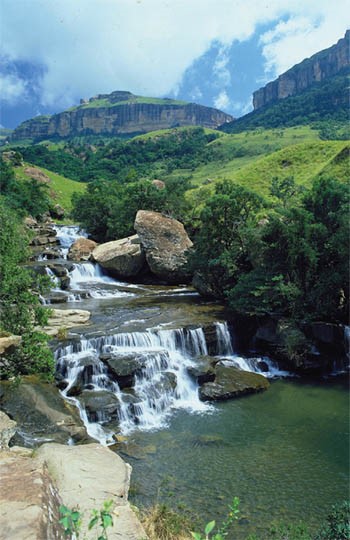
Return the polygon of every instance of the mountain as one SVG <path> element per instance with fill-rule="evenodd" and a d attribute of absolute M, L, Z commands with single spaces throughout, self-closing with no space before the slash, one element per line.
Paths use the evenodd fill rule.
<path fill-rule="evenodd" d="M 300 93 L 314 84 L 325 80 L 336 75 L 344 69 L 350 66 L 350 31 L 348 30 L 343 38 L 338 41 L 335 45 L 318 53 L 296 65 L 281 75 L 274 81 L 270 82 L 264 87 L 253 93 L 253 102 L 254 110 L 258 110 L 268 104 Z"/>
<path fill-rule="evenodd" d="M 137 96 L 125 91 L 116 91 L 109 94 L 101 94 L 86 100 L 82 99 L 79 106 L 73 107 L 63 112 L 49 116 L 41 116 L 25 121 L 16 128 L 11 137 L 12 141 L 28 139 L 40 140 L 54 138 L 62 138 L 86 135 L 128 135 L 142 133 L 167 128 L 196 125 L 208 128 L 216 128 L 220 125 L 233 120 L 232 116 L 216 109 L 195 104 L 169 99 L 152 98 Z"/>
<path fill-rule="evenodd" d="M 254 93 L 253 98 L 255 110 L 239 118 L 233 122 L 226 123 L 218 129 L 228 133 L 238 133 L 248 129 L 286 127 L 309 124 L 317 122 L 340 122 L 345 133 L 349 115 L 350 58 L 350 31 L 348 30 L 343 38 L 331 47 L 318 53 L 296 65 L 265 86 Z"/>

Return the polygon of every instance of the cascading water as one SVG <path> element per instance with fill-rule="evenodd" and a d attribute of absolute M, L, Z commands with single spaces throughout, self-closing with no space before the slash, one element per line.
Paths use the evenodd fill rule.
<path fill-rule="evenodd" d="M 57 370 L 64 398 L 77 406 L 88 433 L 103 444 L 113 443 L 113 434 L 117 431 L 125 434 L 137 430 L 154 430 L 166 425 L 171 412 L 180 408 L 196 413 L 212 411 L 214 407 L 199 400 L 197 381 L 189 374 L 199 358 L 208 355 L 208 346 L 203 327 L 181 327 L 166 330 L 163 326 L 174 325 L 173 319 L 162 320 L 143 331 L 120 332 L 89 338 L 82 336 L 68 344 L 58 347 L 55 353 Z M 70 280 L 69 301 L 95 299 L 94 307 L 108 298 L 126 297 L 125 301 L 133 298 L 142 291 L 154 294 L 152 287 L 148 290 L 141 286 L 118 282 L 105 274 L 99 266 L 90 262 L 74 263 L 69 273 Z M 261 372 L 266 376 L 282 375 L 269 359 L 246 359 L 235 355 L 230 332 L 227 323 L 210 321 L 215 327 L 216 340 L 210 346 L 218 361 L 250 371 Z M 128 318 L 120 321 L 118 328 L 132 324 L 138 326 L 145 323 L 153 309 L 152 304 L 144 310 L 141 294 L 141 306 L 132 309 Z M 57 236 L 61 243 L 64 258 L 73 240 L 85 234 L 76 227 L 56 227 Z M 184 293 L 189 296 L 194 292 L 183 287 L 169 290 L 160 289 L 161 293 L 172 298 L 171 302 L 179 302 Z M 111 317 L 116 313 L 111 310 Z"/>

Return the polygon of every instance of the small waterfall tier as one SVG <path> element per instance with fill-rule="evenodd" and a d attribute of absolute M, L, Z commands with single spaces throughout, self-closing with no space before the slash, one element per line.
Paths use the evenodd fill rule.
<path fill-rule="evenodd" d="M 190 374 L 200 358 L 207 357 L 209 347 L 211 355 L 217 357 L 217 361 L 228 362 L 250 371 L 262 372 L 271 377 L 275 368 L 269 360 L 256 359 L 244 360 L 234 355 L 231 337 L 227 323 L 223 322 L 214 323 L 216 340 L 208 345 L 206 337 L 206 329 L 201 327 L 165 330 L 153 329 L 142 332 L 118 333 L 110 335 L 80 339 L 63 346 L 58 347 L 55 353 L 58 377 L 63 396 L 77 406 L 91 436 L 106 444 L 113 441 L 112 434 L 118 431 L 124 434 L 132 432 L 136 429 L 147 430 L 158 429 L 165 426 L 172 411 L 182 408 L 195 413 L 203 413 L 212 410 L 211 406 L 200 401 L 198 395 L 198 384 Z"/>

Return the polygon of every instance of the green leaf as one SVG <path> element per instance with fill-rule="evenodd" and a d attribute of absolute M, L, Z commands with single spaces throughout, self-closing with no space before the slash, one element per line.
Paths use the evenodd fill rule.
<path fill-rule="evenodd" d="M 202 540 L 202 538 L 200 534 L 195 532 L 191 532 L 192 537 L 196 540 Z"/>
<path fill-rule="evenodd" d="M 205 533 L 206 535 L 210 534 L 210 532 L 214 529 L 215 525 L 215 520 L 214 520 L 210 522 L 206 525 L 205 529 Z"/>
<path fill-rule="evenodd" d="M 97 524 L 98 520 L 98 516 L 94 516 L 96 517 L 93 517 L 90 521 L 88 525 L 88 529 L 90 530 Z"/>
<path fill-rule="evenodd" d="M 104 514 L 103 516 L 102 514 L 102 519 L 103 527 L 106 528 L 112 526 L 113 526 L 113 520 L 110 514 Z"/>

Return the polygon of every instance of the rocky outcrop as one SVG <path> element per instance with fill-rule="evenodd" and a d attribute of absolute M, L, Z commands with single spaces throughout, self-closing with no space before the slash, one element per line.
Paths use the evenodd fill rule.
<path fill-rule="evenodd" d="M 102 244 L 96 247 L 92 253 L 92 259 L 109 272 L 117 277 L 126 278 L 138 276 L 145 264 L 145 255 L 141 249 L 139 236 L 135 235 L 126 238 Z"/>
<path fill-rule="evenodd" d="M 9 416 L 2 411 L 0 411 L 0 450 L 7 449 L 10 441 L 15 434 L 16 430 L 17 423 L 9 418 Z"/>
<path fill-rule="evenodd" d="M 24 171 L 27 177 L 34 179 L 41 183 L 47 184 L 50 183 L 50 178 L 38 168 L 36 167 L 31 166 L 25 168 Z"/>
<path fill-rule="evenodd" d="M 113 540 L 147 540 L 146 534 L 127 500 L 130 482 L 131 466 L 124 462 L 118 455 L 107 448 L 97 444 L 74 446 L 65 446 L 57 444 L 43 444 L 37 452 L 37 461 L 47 464 L 64 505 L 71 509 L 79 506 L 80 513 L 85 516 L 90 516 L 92 508 L 101 509 L 106 500 L 113 500 L 112 514 L 114 523 L 113 527 L 108 528 L 108 539 Z M 82 538 L 87 532 L 87 519 L 82 522 Z"/>
<path fill-rule="evenodd" d="M 244 371 L 230 365 L 227 365 L 223 362 L 219 362 L 215 368 L 215 380 L 212 382 L 207 382 L 200 387 L 199 392 L 200 399 L 212 401 L 215 400 L 225 400 L 260 391 L 265 390 L 269 387 L 269 383 L 267 379 L 260 374 Z"/>
<path fill-rule="evenodd" d="M 186 282 L 192 279 L 190 273 L 186 266 L 187 264 L 187 252 L 193 245 L 186 232 L 183 225 L 178 221 L 174 219 L 166 217 L 157 212 L 140 210 L 136 216 L 134 227 L 139 236 L 142 248 L 145 253 L 147 263 L 152 273 L 159 278 L 169 283 L 175 283 Z"/>
<path fill-rule="evenodd" d="M 80 537 L 91 537 L 92 531 L 88 531 L 89 518 L 93 509 L 101 510 L 106 501 L 112 501 L 111 513 L 114 525 L 108 528 L 108 539 L 113 540 L 148 540 L 145 532 L 127 500 L 130 481 L 131 467 L 122 460 L 118 455 L 107 448 L 97 444 L 73 446 L 46 443 L 40 447 L 34 455 L 25 453 L 25 449 L 14 449 L 0 453 L 0 540 L 16 539 L 21 540 L 60 540 L 64 538 L 63 531 L 59 525 L 59 508 L 62 504 L 71 509 L 78 509 L 82 518 Z"/>
<path fill-rule="evenodd" d="M 24 122 L 12 133 L 11 140 L 19 140 L 25 138 L 32 138 L 38 140 L 53 137 L 67 137 L 92 134 L 111 135 L 143 133 L 160 129 L 185 126 L 201 126 L 209 128 L 215 128 L 234 119 L 231 116 L 219 110 L 192 103 L 180 102 L 168 99 L 146 98 L 135 96 L 128 92 L 114 92 L 108 95 L 100 95 L 71 109 L 52 116 L 40 116 Z"/>
<path fill-rule="evenodd" d="M 67 256 L 68 260 L 79 261 L 85 261 L 89 260 L 93 251 L 97 247 L 97 243 L 92 240 L 82 237 L 74 242 L 69 249 Z"/>
<path fill-rule="evenodd" d="M 1 382 L 1 409 L 17 423 L 18 432 L 9 434 L 9 438 L 14 437 L 12 443 L 22 445 L 37 446 L 40 441 L 54 440 L 66 445 L 71 438 L 75 443 L 90 440 L 76 408 L 70 408 L 69 404 L 63 400 L 57 388 L 51 383 L 46 383 L 34 376 L 23 376 L 20 385 L 14 390 L 10 382 Z"/>
<path fill-rule="evenodd" d="M 269 103 L 297 94 L 301 92 L 315 83 L 322 81 L 335 75 L 345 68 L 350 67 L 350 31 L 348 30 L 343 38 L 338 41 L 335 45 L 318 53 L 296 65 L 278 77 L 276 80 L 269 83 L 264 87 L 253 93 L 253 102 L 254 110 L 259 109 Z"/>
<path fill-rule="evenodd" d="M 57 336 L 64 328 L 64 330 L 75 327 L 88 324 L 90 317 L 90 312 L 86 310 L 76 309 L 66 309 L 68 310 L 60 309 L 52 309 L 50 315 L 47 326 L 41 328 L 41 330 L 51 336 Z"/>
<path fill-rule="evenodd" d="M 0 356 L 5 355 L 3 354 L 14 352 L 15 348 L 19 346 L 21 342 L 21 336 L 11 335 L 7 336 L 0 337 Z"/>
<path fill-rule="evenodd" d="M 31 457 L 18 455 L 14 451 L 0 453 L 0 540 L 16 539 L 21 540 L 60 540 L 64 537 L 59 522 L 59 507 L 62 503 L 52 480 L 49 475 L 47 465 L 43 462 L 39 462 Z"/>

